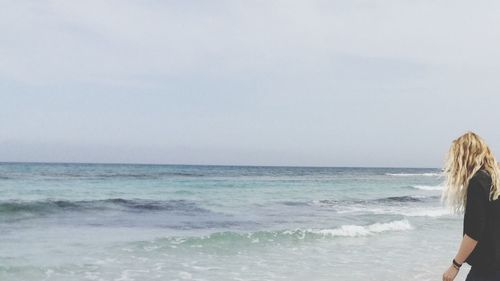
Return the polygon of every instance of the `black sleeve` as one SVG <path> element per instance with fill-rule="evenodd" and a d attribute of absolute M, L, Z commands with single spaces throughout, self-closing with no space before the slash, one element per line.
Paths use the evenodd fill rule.
<path fill-rule="evenodd" d="M 476 177 L 472 177 L 468 185 L 464 219 L 464 233 L 474 240 L 479 241 L 479 237 L 480 238 L 485 227 L 486 219 L 486 203 L 483 194 L 480 181 Z"/>

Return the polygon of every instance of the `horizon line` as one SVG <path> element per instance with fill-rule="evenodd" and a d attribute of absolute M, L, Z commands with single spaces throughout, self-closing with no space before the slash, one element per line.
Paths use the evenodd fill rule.
<path fill-rule="evenodd" d="M 195 164 L 153 163 L 117 162 L 65 162 L 37 161 L 0 161 L 0 164 L 56 164 L 62 165 L 66 164 L 81 165 L 133 165 L 156 166 L 198 166 L 221 167 L 258 167 L 281 168 L 368 168 L 391 169 L 441 169 L 437 167 L 412 167 L 376 166 L 321 166 L 307 165 L 303 166 L 299 165 L 266 165 L 244 164 Z"/>

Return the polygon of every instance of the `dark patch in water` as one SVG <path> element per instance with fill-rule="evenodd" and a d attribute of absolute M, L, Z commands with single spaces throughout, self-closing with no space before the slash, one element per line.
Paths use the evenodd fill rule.
<path fill-rule="evenodd" d="M 168 200 L 164 201 L 139 199 L 130 199 L 114 198 L 114 199 L 79 201 L 55 200 L 33 201 L 6 201 L 0 202 L 0 216 L 8 216 L 13 214 L 26 213 L 37 215 L 74 211 L 78 212 L 91 211 L 114 211 L 138 212 L 165 211 L 187 213 L 198 213 L 211 212 L 208 210 L 200 207 L 194 202 L 183 200 Z"/>
<path fill-rule="evenodd" d="M 307 202 L 301 201 L 285 201 L 281 203 L 288 206 L 306 206 L 311 205 Z"/>
<path fill-rule="evenodd" d="M 421 202 L 423 198 L 419 198 L 411 196 L 394 196 L 392 197 L 388 197 L 384 198 L 376 199 L 373 201 L 382 202 Z"/>

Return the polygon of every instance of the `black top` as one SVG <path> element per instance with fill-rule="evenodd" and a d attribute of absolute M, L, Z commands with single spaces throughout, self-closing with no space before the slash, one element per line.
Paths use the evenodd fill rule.
<path fill-rule="evenodd" d="M 479 268 L 485 270 L 500 270 L 500 200 L 489 201 L 489 193 L 492 180 L 487 171 L 481 169 L 471 178 L 468 184 L 463 227 L 463 234 L 467 235 L 478 242 L 473 251 L 465 261 L 475 268 Z"/>

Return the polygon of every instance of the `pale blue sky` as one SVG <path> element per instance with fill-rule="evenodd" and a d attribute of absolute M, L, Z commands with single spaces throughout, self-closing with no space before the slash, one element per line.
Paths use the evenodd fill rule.
<path fill-rule="evenodd" d="M 496 1 L 414 1 L 404 0 L 368 1 L 109 1 L 0 1 L 0 161 L 118 162 L 201 164 L 440 167 L 451 140 L 467 130 L 473 130 L 483 136 L 495 152 L 500 153 L 499 75 L 500 71 L 500 3 Z"/>

